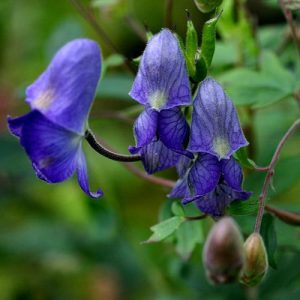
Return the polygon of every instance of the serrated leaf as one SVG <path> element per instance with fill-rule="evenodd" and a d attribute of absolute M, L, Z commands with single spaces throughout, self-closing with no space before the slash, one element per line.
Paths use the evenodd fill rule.
<path fill-rule="evenodd" d="M 237 151 L 234 153 L 234 157 L 239 161 L 241 165 L 247 168 L 253 169 L 255 166 L 255 162 L 248 158 L 247 153 L 246 147 L 242 147 L 244 148 L 241 148 Z"/>
<path fill-rule="evenodd" d="M 266 248 L 268 256 L 269 265 L 276 270 L 277 266 L 275 258 L 275 254 L 277 247 L 277 238 L 275 229 L 274 224 L 274 217 L 270 214 L 265 214 L 263 218 L 261 227 L 261 231 L 260 231 L 264 241 Z"/>
<path fill-rule="evenodd" d="M 197 244 L 199 244 L 203 243 L 204 236 L 203 238 L 202 223 L 200 222 L 185 222 L 180 226 L 176 232 L 176 239 L 177 237 L 176 246 L 176 250 L 179 255 L 184 259 L 187 260 L 191 255 L 193 251 Z"/>
<path fill-rule="evenodd" d="M 179 227 L 185 220 L 185 218 L 183 217 L 175 216 L 173 217 L 153 226 L 150 228 L 153 233 L 150 238 L 146 241 L 143 243 L 149 243 L 158 242 L 163 240 L 168 237 L 176 231 Z"/>

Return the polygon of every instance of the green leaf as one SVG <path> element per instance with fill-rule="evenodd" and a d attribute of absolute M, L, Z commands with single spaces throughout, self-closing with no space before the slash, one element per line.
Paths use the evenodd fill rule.
<path fill-rule="evenodd" d="M 275 229 L 274 224 L 274 217 L 270 214 L 265 214 L 263 218 L 263 219 L 261 227 L 261 234 L 263 238 L 266 248 L 268 256 L 269 265 L 276 270 L 277 266 L 275 258 L 275 254 L 277 247 L 277 238 Z"/>
<path fill-rule="evenodd" d="M 97 7 L 101 8 L 105 6 L 110 6 L 114 5 L 118 3 L 118 0 L 94 0 L 92 1 L 92 5 L 93 7 Z"/>
<path fill-rule="evenodd" d="M 197 244 L 199 244 L 203 243 L 204 238 L 202 228 L 202 224 L 203 223 L 194 221 L 196 222 L 190 221 L 192 222 L 186 222 L 181 225 L 176 232 L 176 239 L 177 237 L 176 246 L 176 250 L 179 255 L 184 259 L 187 260 L 191 255 Z"/>
<path fill-rule="evenodd" d="M 212 11 L 218 7 L 219 6 L 220 6 L 223 0 L 194 0 L 195 3 L 198 9 L 203 13 L 208 13 Z"/>
<path fill-rule="evenodd" d="M 134 79 L 130 76 L 121 74 L 107 74 L 101 81 L 97 88 L 96 94 L 98 97 L 105 98 L 110 98 L 124 100 L 131 100 L 131 99 L 128 94 L 131 88 Z"/>
<path fill-rule="evenodd" d="M 229 207 L 229 213 L 233 215 L 252 215 L 256 213 L 258 208 L 258 199 L 255 197 L 251 197 L 251 198 L 245 201 L 234 201 Z"/>
<path fill-rule="evenodd" d="M 248 158 L 247 153 L 246 147 L 242 147 L 244 148 L 241 148 L 237 151 L 234 153 L 234 157 L 239 161 L 241 165 L 247 168 L 253 169 L 255 166 L 255 162 L 252 160 Z"/>
<path fill-rule="evenodd" d="M 186 44 L 185 49 L 185 56 L 187 64 L 188 72 L 191 77 L 195 76 L 196 69 L 195 67 L 196 55 L 198 47 L 198 38 L 197 33 L 192 21 L 188 19 L 187 24 Z"/>
<path fill-rule="evenodd" d="M 179 202 L 175 201 L 172 204 L 171 211 L 172 209 L 172 211 L 175 216 L 184 216 L 185 214 L 183 208 L 180 204 Z"/>
<path fill-rule="evenodd" d="M 202 34 L 201 55 L 205 62 L 208 69 L 211 64 L 215 49 L 216 37 L 216 28 L 218 20 L 219 20 L 220 14 L 207 21 L 204 25 Z"/>
<path fill-rule="evenodd" d="M 261 66 L 261 71 L 259 72 L 254 71 L 243 68 L 235 69 L 235 70 L 224 73 L 219 79 L 225 87 L 229 95 L 236 105 L 251 105 L 257 108 L 267 106 L 292 96 L 295 88 L 295 80 L 291 74 L 280 63 L 277 57 L 272 53 L 265 53 Z"/>
<path fill-rule="evenodd" d="M 153 233 L 151 236 L 145 243 L 149 243 L 158 242 L 163 240 L 175 232 L 179 227 L 185 220 L 185 218 L 183 217 L 175 216 L 173 217 L 153 226 L 150 228 Z"/>

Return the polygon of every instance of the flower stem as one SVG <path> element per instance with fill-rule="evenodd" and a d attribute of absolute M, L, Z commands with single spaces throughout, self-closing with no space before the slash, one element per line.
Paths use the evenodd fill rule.
<path fill-rule="evenodd" d="M 266 204 L 265 210 L 273 214 L 279 219 L 284 222 L 290 225 L 296 226 L 300 226 L 300 215 L 296 213 L 290 212 L 280 209 L 267 205 Z"/>
<path fill-rule="evenodd" d="M 124 155 L 116 153 L 106 148 L 97 141 L 95 136 L 88 128 L 85 133 L 85 138 L 91 147 L 98 153 L 108 158 L 116 161 L 127 162 L 134 162 L 139 161 L 141 160 L 141 156 L 137 155 Z"/>
<path fill-rule="evenodd" d="M 173 0 L 166 0 L 166 10 L 165 25 L 166 27 L 172 29 L 173 24 L 172 23 L 172 18 L 173 4 Z"/>
<path fill-rule="evenodd" d="M 300 56 L 300 40 L 299 40 L 295 24 L 293 20 L 293 18 L 292 11 L 288 9 L 285 5 L 284 0 L 280 0 L 280 4 L 284 15 L 289 26 L 295 43 L 299 54 Z"/>
<path fill-rule="evenodd" d="M 269 187 L 271 183 L 272 178 L 274 174 L 274 170 L 279 158 L 281 152 L 283 147 L 291 135 L 295 130 L 296 128 L 300 126 L 300 119 L 299 119 L 295 121 L 282 138 L 277 147 L 275 151 L 271 161 L 269 165 L 269 168 L 266 175 L 262 189 L 262 191 L 259 197 L 259 206 L 258 213 L 256 219 L 255 227 L 254 231 L 258 233 L 260 232 L 261 225 L 265 207 L 265 203 Z"/>

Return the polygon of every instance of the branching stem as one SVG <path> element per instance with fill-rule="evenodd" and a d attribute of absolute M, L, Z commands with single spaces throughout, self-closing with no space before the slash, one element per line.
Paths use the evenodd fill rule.
<path fill-rule="evenodd" d="M 265 203 L 267 195 L 272 178 L 274 174 L 274 170 L 279 158 L 281 152 L 283 147 L 291 135 L 300 124 L 300 119 L 297 119 L 292 125 L 285 134 L 279 143 L 275 151 L 271 161 L 269 165 L 269 168 L 266 175 L 262 189 L 262 191 L 259 197 L 259 204 L 258 213 L 256 219 L 255 227 L 254 231 L 259 233 L 260 231 L 263 216 L 265 207 Z"/>

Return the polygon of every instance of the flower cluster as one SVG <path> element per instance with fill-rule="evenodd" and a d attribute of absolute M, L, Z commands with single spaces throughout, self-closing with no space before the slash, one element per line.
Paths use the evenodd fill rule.
<path fill-rule="evenodd" d="M 191 127 L 190 129 L 181 110 L 181 106 L 187 106 L 192 103 L 192 99 L 185 61 L 176 37 L 168 29 L 163 29 L 160 33 L 154 36 L 148 44 L 142 57 L 138 73 L 130 94 L 133 98 L 145 106 L 145 110 L 139 117 L 134 126 L 137 146 L 129 148 L 132 153 L 140 152 L 147 172 L 152 173 L 173 166 L 177 166 L 179 179 L 168 197 L 182 198 L 183 205 L 193 201 L 199 209 L 205 213 L 215 216 L 223 215 L 226 206 L 235 200 L 245 200 L 249 198 L 251 193 L 243 191 L 242 186 L 243 175 L 241 167 L 232 156 L 234 152 L 248 144 L 243 134 L 234 105 L 222 88 L 214 79 L 208 78 L 202 82 L 194 100 Z"/>
<path fill-rule="evenodd" d="M 136 145 L 128 147 L 131 154 L 140 155 L 146 171 L 150 174 L 172 167 L 177 166 L 179 178 L 169 197 L 183 198 L 182 203 L 194 202 L 201 211 L 214 216 L 223 216 L 225 207 L 234 200 L 247 200 L 251 194 L 242 190 L 243 175 L 241 168 L 231 154 L 248 144 L 243 134 L 234 105 L 222 88 L 213 78 L 207 78 L 202 82 L 193 101 L 189 78 L 183 53 L 175 36 L 169 29 L 164 29 L 150 40 L 142 56 L 137 75 L 129 95 L 135 100 L 144 106 L 144 110 L 137 119 L 134 125 Z M 30 159 L 38 177 L 50 183 L 62 182 L 77 172 L 79 184 L 85 193 L 95 198 L 102 195 L 102 191 L 90 192 L 88 182 L 86 162 L 81 143 L 86 136 L 87 121 L 101 71 L 101 51 L 95 42 L 85 39 L 78 39 L 67 44 L 59 50 L 46 70 L 26 91 L 26 99 L 32 111 L 21 117 L 8 119 L 10 130 L 20 141 Z M 182 108 L 193 105 L 191 125 L 190 127 Z"/>

